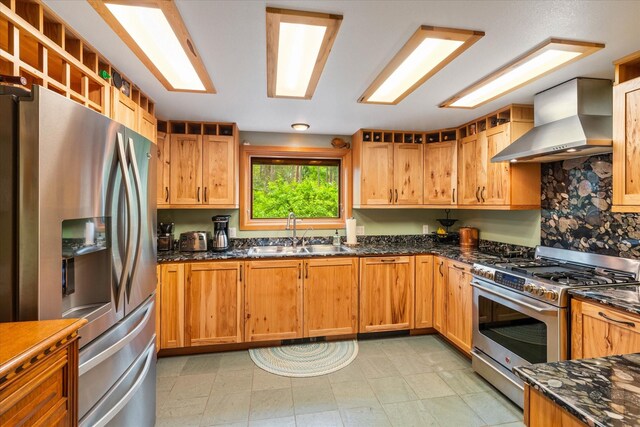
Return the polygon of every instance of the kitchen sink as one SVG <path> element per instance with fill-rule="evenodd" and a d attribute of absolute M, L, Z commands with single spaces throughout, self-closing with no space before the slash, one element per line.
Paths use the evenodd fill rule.
<path fill-rule="evenodd" d="M 311 245 L 306 247 L 309 253 L 316 254 L 322 254 L 343 253 L 348 253 L 352 252 L 352 250 L 343 246 L 325 245 Z"/>
<path fill-rule="evenodd" d="M 300 246 L 296 247 L 286 246 L 255 246 L 250 248 L 248 252 L 249 255 L 260 255 L 281 256 L 294 255 L 298 254 L 302 255 L 307 254 L 327 254 L 350 253 L 351 249 L 342 246 L 324 245 L 310 245 L 308 246 Z"/>

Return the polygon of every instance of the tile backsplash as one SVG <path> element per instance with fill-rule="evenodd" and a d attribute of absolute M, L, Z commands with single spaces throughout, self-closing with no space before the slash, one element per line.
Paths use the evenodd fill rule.
<path fill-rule="evenodd" d="M 612 155 L 609 154 L 542 164 L 542 173 L 541 245 L 632 258 L 640 258 L 640 214 L 615 213 L 611 211 L 612 197 Z"/>

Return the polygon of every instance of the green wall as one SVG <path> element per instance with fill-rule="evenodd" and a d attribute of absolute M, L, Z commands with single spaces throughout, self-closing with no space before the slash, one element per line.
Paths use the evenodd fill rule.
<path fill-rule="evenodd" d="M 521 245 L 534 246 L 540 243 L 540 211 L 492 211 L 452 210 L 449 216 L 460 220 L 453 228 L 463 225 L 473 226 L 480 229 L 480 238 Z M 435 219 L 445 217 L 444 210 L 434 209 L 354 209 L 353 215 L 359 225 L 365 225 L 365 235 L 389 235 L 422 234 L 423 224 L 429 225 L 429 232 L 435 231 L 439 225 Z M 168 210 L 160 209 L 158 213 L 158 222 L 174 222 L 176 226 L 176 238 L 181 232 L 198 230 L 213 231 L 211 216 L 221 214 L 231 215 L 230 226 L 237 229 L 237 237 L 283 237 L 290 234 L 285 230 L 263 231 L 240 231 L 238 226 L 239 220 L 238 210 L 216 210 L 202 209 Z M 290 134 L 259 132 L 240 132 L 240 140 L 245 144 L 258 145 L 330 147 L 331 139 L 338 136 L 350 142 L 350 137 L 342 135 Z M 307 233 L 317 236 L 326 236 L 334 234 L 334 230 L 314 230 Z M 298 224 L 300 229 L 305 229 L 304 221 Z M 340 234 L 344 236 L 344 230 L 339 230 Z"/>

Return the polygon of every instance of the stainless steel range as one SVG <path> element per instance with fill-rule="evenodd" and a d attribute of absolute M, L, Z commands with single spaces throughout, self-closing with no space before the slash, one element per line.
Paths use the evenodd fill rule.
<path fill-rule="evenodd" d="M 568 313 L 568 290 L 573 287 L 588 287 L 635 283 L 640 279 L 640 261 L 539 246 L 537 246 L 534 260 L 516 259 L 473 264 L 473 336 L 472 365 L 474 370 L 495 386 L 518 405 L 523 406 L 523 382 L 511 372 L 514 366 L 563 360 L 567 358 L 569 338 L 567 333 Z"/>

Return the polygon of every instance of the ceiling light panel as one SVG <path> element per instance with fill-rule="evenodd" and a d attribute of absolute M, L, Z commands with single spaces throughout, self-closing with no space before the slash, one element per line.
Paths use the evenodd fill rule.
<path fill-rule="evenodd" d="M 172 0 L 136 0 L 125 2 L 114 0 L 87 0 L 168 90 L 177 91 L 215 93 L 215 89 L 207 72 L 198 55 L 176 7 Z"/>
<path fill-rule="evenodd" d="M 440 107 L 461 108 L 475 108 L 521 87 L 559 68 L 589 55 L 604 47 L 604 44 L 590 43 L 553 39 L 549 39 L 517 59 L 460 92 L 441 104 Z"/>
<path fill-rule="evenodd" d="M 335 39 L 343 16 L 272 8 L 266 8 L 267 48 L 267 96 L 272 97 L 311 99 Z"/>
<path fill-rule="evenodd" d="M 485 34 L 482 32 L 425 26 L 421 26 L 387 65 L 359 99 L 360 103 L 397 104 L 450 62 L 467 49 Z"/>

